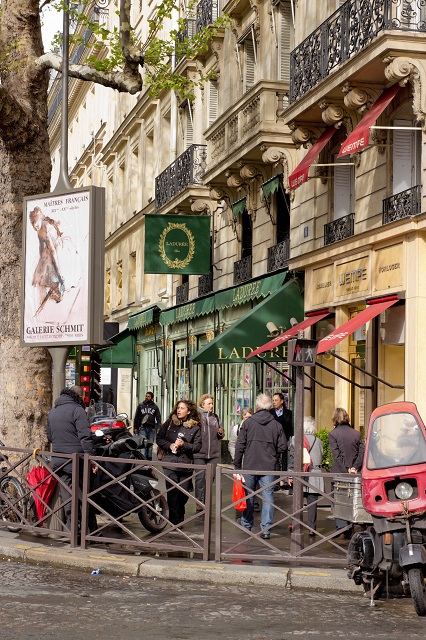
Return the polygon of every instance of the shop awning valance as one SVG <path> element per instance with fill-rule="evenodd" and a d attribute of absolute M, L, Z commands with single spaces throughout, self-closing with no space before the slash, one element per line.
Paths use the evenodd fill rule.
<path fill-rule="evenodd" d="M 208 314 L 216 310 L 240 305 L 253 300 L 263 298 L 274 292 L 281 287 L 286 277 L 286 272 L 270 276 L 219 292 L 213 295 L 195 301 L 187 304 L 164 311 L 160 315 L 160 323 L 163 325 L 171 324 Z"/>
<path fill-rule="evenodd" d="M 101 347 L 97 349 L 101 356 L 101 367 L 118 368 L 133 368 L 136 364 L 136 354 L 135 337 L 127 328 L 114 336 L 111 337 L 110 342 L 113 344 L 104 348 Z"/>
<path fill-rule="evenodd" d="M 398 301 L 397 295 L 375 301 L 371 301 L 367 307 L 341 326 L 337 328 L 324 338 L 319 341 L 318 345 L 317 356 L 330 350 L 337 344 L 346 338 L 369 321 L 394 304 Z"/>
<path fill-rule="evenodd" d="M 337 130 L 334 126 L 329 126 L 322 134 L 308 152 L 304 158 L 290 175 L 289 178 L 289 184 L 290 190 L 294 190 L 307 181 L 309 169 L 322 150 Z"/>
<path fill-rule="evenodd" d="M 231 204 L 232 214 L 233 218 L 235 219 L 237 218 L 239 214 L 243 213 L 246 208 L 246 197 L 245 197 Z"/>
<path fill-rule="evenodd" d="M 128 330 L 134 330 L 141 329 L 154 323 L 154 314 L 160 311 L 159 307 L 156 305 L 154 305 L 133 315 L 129 317 L 128 322 Z"/>
<path fill-rule="evenodd" d="M 269 351 L 274 351 L 291 338 L 297 335 L 301 331 L 303 331 L 311 326 L 327 317 L 330 312 L 326 312 L 317 314 L 309 317 L 297 324 L 296 324 L 288 330 L 282 333 L 254 351 L 247 357 L 249 359 L 255 356 L 260 356 Z"/>
<path fill-rule="evenodd" d="M 303 315 L 303 298 L 296 280 L 290 280 L 279 289 L 257 305 L 225 331 L 203 347 L 195 354 L 189 358 L 196 364 L 227 363 L 244 363 L 251 352 L 255 350 L 258 346 L 266 341 L 269 331 L 266 325 L 271 322 L 279 326 L 291 326 L 290 318 L 302 319 Z M 264 357 L 264 361 L 282 361 L 284 357 L 284 347 L 273 352 L 267 352 Z"/>
<path fill-rule="evenodd" d="M 264 198 L 266 198 L 277 191 L 279 187 L 280 181 L 282 174 L 277 174 L 268 180 L 264 182 L 261 186 Z"/>
<path fill-rule="evenodd" d="M 341 157 L 361 150 L 368 146 L 369 142 L 370 127 L 373 125 L 402 87 L 397 84 L 384 91 L 368 112 L 364 116 L 357 126 L 342 145 L 338 157 Z"/>

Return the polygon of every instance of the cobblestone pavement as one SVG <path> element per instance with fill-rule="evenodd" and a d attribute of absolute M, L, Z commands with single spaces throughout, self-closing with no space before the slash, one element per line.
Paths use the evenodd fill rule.
<path fill-rule="evenodd" d="M 116 640 L 139 640 L 144 637 L 156 640 L 182 640 L 192 638 L 211 640 L 223 637 L 238 640 L 291 640 L 302 637 L 311 639 L 328 638 L 332 640 L 341 638 L 411 640 L 425 637 L 425 620 L 417 617 L 409 599 L 381 601 L 373 609 L 364 595 L 319 593 L 251 587 L 247 588 L 164 581 L 152 579 L 117 577 L 104 574 L 92 575 L 88 572 L 67 571 L 51 567 L 31 566 L 8 561 L 1 563 L 0 640 L 55 640 L 59 637 L 64 640 Z"/>

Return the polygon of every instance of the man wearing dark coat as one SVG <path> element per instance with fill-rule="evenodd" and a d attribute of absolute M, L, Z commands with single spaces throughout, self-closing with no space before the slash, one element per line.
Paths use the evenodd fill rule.
<path fill-rule="evenodd" d="M 292 411 L 287 408 L 286 405 L 284 395 L 282 392 L 276 392 L 273 396 L 272 400 L 273 404 L 271 411 L 272 416 L 282 425 L 284 433 L 289 443 L 291 437 L 294 435 L 293 426 Z M 288 468 L 288 452 L 287 450 L 280 455 L 280 469 L 285 472 Z M 281 487 L 278 482 L 275 488 L 277 490 Z M 282 485 L 285 488 L 283 481 Z"/>

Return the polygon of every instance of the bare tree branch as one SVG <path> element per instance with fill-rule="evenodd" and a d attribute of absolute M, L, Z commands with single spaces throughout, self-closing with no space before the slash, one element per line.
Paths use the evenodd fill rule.
<path fill-rule="evenodd" d="M 126 92 L 134 94 L 142 90 L 142 78 L 138 68 L 143 64 L 143 58 L 139 53 L 139 57 L 135 56 L 134 59 L 127 61 L 123 71 L 109 72 L 97 70 L 95 68 L 82 64 L 69 64 L 69 76 L 79 79 L 94 82 L 98 84 L 118 90 L 120 92 Z M 56 54 L 50 52 L 38 58 L 35 62 L 36 69 L 40 72 L 50 69 L 62 72 L 62 58 Z"/>

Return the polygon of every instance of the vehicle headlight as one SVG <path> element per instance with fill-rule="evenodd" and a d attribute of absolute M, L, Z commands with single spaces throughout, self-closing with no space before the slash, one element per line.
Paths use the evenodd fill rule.
<path fill-rule="evenodd" d="M 408 500 L 412 497 L 413 493 L 413 488 L 409 483 L 405 482 L 399 482 L 395 489 L 395 493 L 397 497 L 401 500 Z"/>

